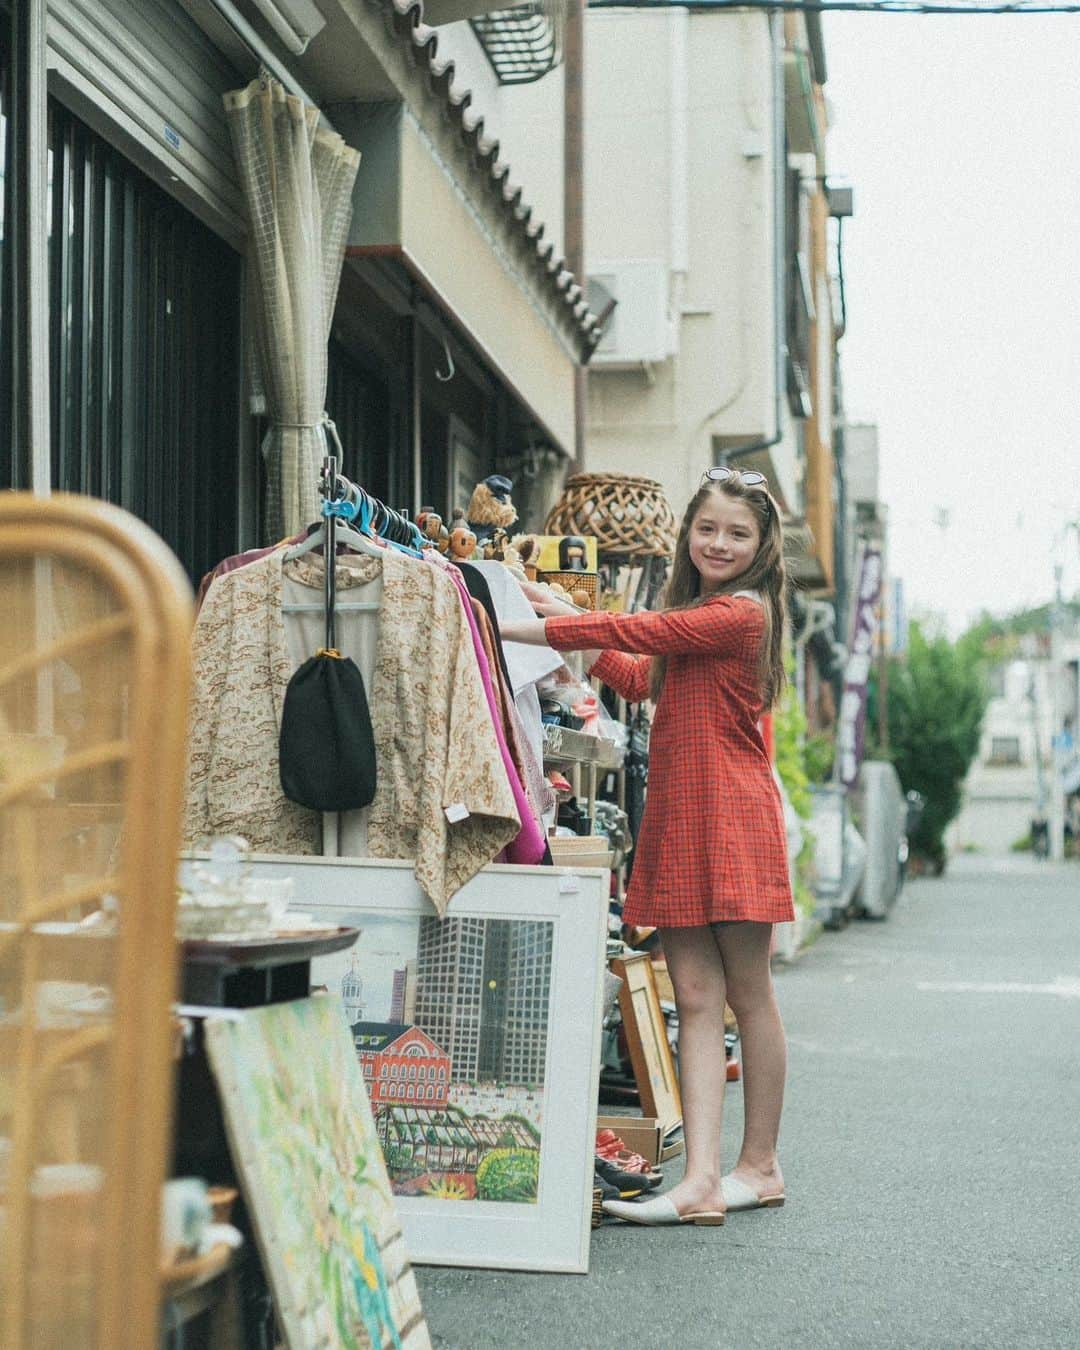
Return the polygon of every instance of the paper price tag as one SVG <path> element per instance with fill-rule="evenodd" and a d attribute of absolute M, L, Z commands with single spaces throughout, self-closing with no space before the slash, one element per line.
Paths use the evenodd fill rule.
<path fill-rule="evenodd" d="M 560 894 L 577 894 L 580 890 L 580 885 L 579 878 L 572 874 L 566 874 L 559 877 L 558 890 Z"/>
<path fill-rule="evenodd" d="M 457 802 L 445 808 L 445 814 L 448 821 L 452 824 L 458 823 L 467 819 L 471 815 L 468 809 L 463 803 Z"/>

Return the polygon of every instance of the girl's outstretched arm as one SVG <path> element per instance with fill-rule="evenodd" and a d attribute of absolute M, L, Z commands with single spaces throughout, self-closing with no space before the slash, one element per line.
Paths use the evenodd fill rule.
<path fill-rule="evenodd" d="M 587 672 L 597 677 L 631 703 L 641 702 L 649 697 L 649 679 L 651 663 L 648 658 L 636 658 L 621 652 L 605 651 L 583 648 Z M 543 617 L 533 621 L 508 622 L 501 624 L 501 633 L 504 640 L 525 642 L 534 645 L 548 645 L 545 623 L 546 619 L 559 616 L 576 617 L 580 612 L 573 606 L 552 597 L 549 592 L 535 585 L 525 584 L 522 588 L 537 610 Z"/>
<path fill-rule="evenodd" d="M 648 655 L 674 655 L 706 652 L 721 656 L 737 654 L 748 640 L 760 640 L 763 619 L 760 605 L 752 599 L 724 595 L 687 609 L 629 614 L 598 613 L 552 617 L 542 620 L 546 643 L 557 650 L 575 650 L 595 648 Z"/>
<path fill-rule="evenodd" d="M 599 651 L 585 647 L 578 647 L 576 643 L 564 646 L 562 650 L 584 650 L 587 673 L 600 679 L 631 703 L 641 702 L 649 697 L 649 681 L 651 662 L 647 657 L 634 657 L 623 652 L 609 650 Z M 523 642 L 533 645 L 550 645 L 545 628 L 550 620 L 538 619 L 505 622 L 499 627 L 503 640 Z M 569 616 L 572 622 L 580 616 Z"/>

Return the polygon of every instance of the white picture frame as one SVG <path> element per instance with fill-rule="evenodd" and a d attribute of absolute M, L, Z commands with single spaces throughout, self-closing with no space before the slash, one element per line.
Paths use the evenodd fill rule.
<path fill-rule="evenodd" d="M 609 881 L 607 869 L 490 865 L 455 895 L 443 921 L 417 886 L 411 862 L 254 855 L 250 866 L 253 877 L 295 879 L 293 910 L 322 921 L 364 929 L 354 948 L 312 961 L 311 985 L 342 993 L 343 971 L 352 971 L 371 989 L 375 1016 L 364 1016 L 353 1026 L 383 1024 L 388 982 L 396 971 L 400 977 L 392 998 L 401 998 L 401 962 L 413 928 L 426 933 L 423 960 L 432 972 L 411 1020 L 449 1042 L 454 1037 L 423 1021 L 423 1009 L 437 1008 L 443 992 L 435 972 L 443 968 L 429 952 L 446 931 L 464 948 L 464 936 L 492 948 L 496 960 L 512 961 L 504 952 L 518 940 L 521 970 L 534 972 L 527 1005 L 522 994 L 517 1005 L 535 1007 L 537 960 L 551 968 L 543 1031 L 520 1033 L 524 1017 L 512 1019 L 524 1051 L 513 1051 L 508 1032 L 497 1052 L 517 1063 L 543 1052 L 541 1087 L 475 1079 L 453 1084 L 446 1106 L 486 1131 L 528 1116 L 538 1140 L 536 1200 L 487 1199 L 478 1194 L 458 1198 L 398 1192 L 397 1186 L 418 1180 L 397 1175 L 386 1141 L 384 1145 L 410 1260 L 419 1264 L 574 1273 L 588 1272 Z M 413 1128 L 393 1122 L 396 1114 L 407 1121 L 446 1119 L 400 1101 L 383 1106 L 373 1099 L 373 1109 L 391 1111 L 383 1131 Z M 461 1072 L 485 1026 L 481 1011 L 477 1031 L 459 1033 L 466 1051 L 450 1056 Z M 365 1033 L 357 1033 L 358 1057 L 374 1075 L 373 1057 L 359 1047 L 376 1041 Z M 488 1097 L 510 1099 L 502 1121 L 488 1111 Z M 482 956 L 484 991 L 492 982 L 486 956 Z M 182 866 L 182 880 L 189 875 L 190 860 Z M 445 1179 L 432 1188 L 445 1193 Z M 367 1084 L 376 1098 L 377 1080 Z"/>

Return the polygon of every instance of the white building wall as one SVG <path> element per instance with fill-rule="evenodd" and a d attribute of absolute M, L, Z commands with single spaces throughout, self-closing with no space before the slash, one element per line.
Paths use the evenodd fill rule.
<path fill-rule="evenodd" d="M 661 480 L 678 512 L 697 488 L 702 470 L 718 460 L 719 447 L 771 438 L 776 432 L 775 343 L 775 98 L 769 17 L 762 13 L 588 12 L 586 28 L 586 255 L 590 276 L 626 262 L 656 260 L 664 266 L 669 356 L 645 366 L 613 370 L 601 351 L 590 366 L 587 467 L 643 474 Z M 796 438 L 780 401 L 784 442 L 772 452 L 780 487 L 791 505 L 798 503 Z"/>
<path fill-rule="evenodd" d="M 1042 660 L 1012 660 L 1000 674 L 1002 692 L 990 700 L 985 714 L 978 755 L 964 784 L 964 806 L 949 831 L 949 845 L 955 849 L 973 849 L 990 854 L 1007 854 L 1012 844 L 1026 834 L 1039 808 L 1039 759 L 1041 755 L 1044 791 L 1049 791 L 1049 759 L 1052 730 L 1049 662 Z M 1015 739 L 1019 753 L 1019 764 L 997 763 L 994 754 L 995 744 Z"/>
<path fill-rule="evenodd" d="M 964 784 L 964 806 L 948 833 L 950 848 L 976 848 L 987 853 L 1002 853 L 1028 832 L 1033 816 L 1049 813 L 1054 735 L 1069 723 L 1073 739 L 1072 750 L 1061 750 L 1061 771 L 1067 775 L 1075 760 L 1080 722 L 1080 634 L 1067 628 L 1060 638 L 1059 666 L 1055 677 L 1049 656 L 1034 654 L 1047 649 L 1050 634 L 1022 638 L 1021 650 L 1033 654 L 1009 661 L 997 676 L 1000 692 L 990 700 L 985 715 L 977 758 Z M 1018 743 L 1019 764 L 1003 764 L 995 753 L 1011 739 Z M 1057 724 L 1054 715 L 1054 678 L 1057 682 Z M 1042 781 L 1040 806 L 1040 759 Z"/>
<path fill-rule="evenodd" d="M 563 254 L 564 67 L 560 65 L 536 82 L 523 85 L 500 85 L 488 60 L 468 21 L 438 27 L 438 60 L 452 59 L 455 64 L 454 90 L 459 93 L 467 89 L 473 94 L 469 115 L 483 117 L 485 138 L 499 140 L 499 159 L 510 165 L 510 183 L 523 189 L 523 203 L 533 208 L 533 220 L 544 223 L 544 241 L 554 241 L 557 257 Z"/>

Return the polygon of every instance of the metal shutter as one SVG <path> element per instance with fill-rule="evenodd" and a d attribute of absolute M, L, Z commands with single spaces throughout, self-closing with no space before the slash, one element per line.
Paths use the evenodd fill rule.
<path fill-rule="evenodd" d="M 239 531 L 239 482 L 241 261 L 239 255 L 70 112 L 50 100 L 49 133 L 52 170 L 50 253 L 52 482 L 55 489 L 99 496 L 133 511 L 166 539 L 195 579 L 237 547 Z"/>
<path fill-rule="evenodd" d="M 93 128 L 214 229 L 236 243 L 242 235 L 242 210 L 222 101 L 222 93 L 247 82 L 174 0 L 50 0 L 48 15 L 50 90 Z"/>

